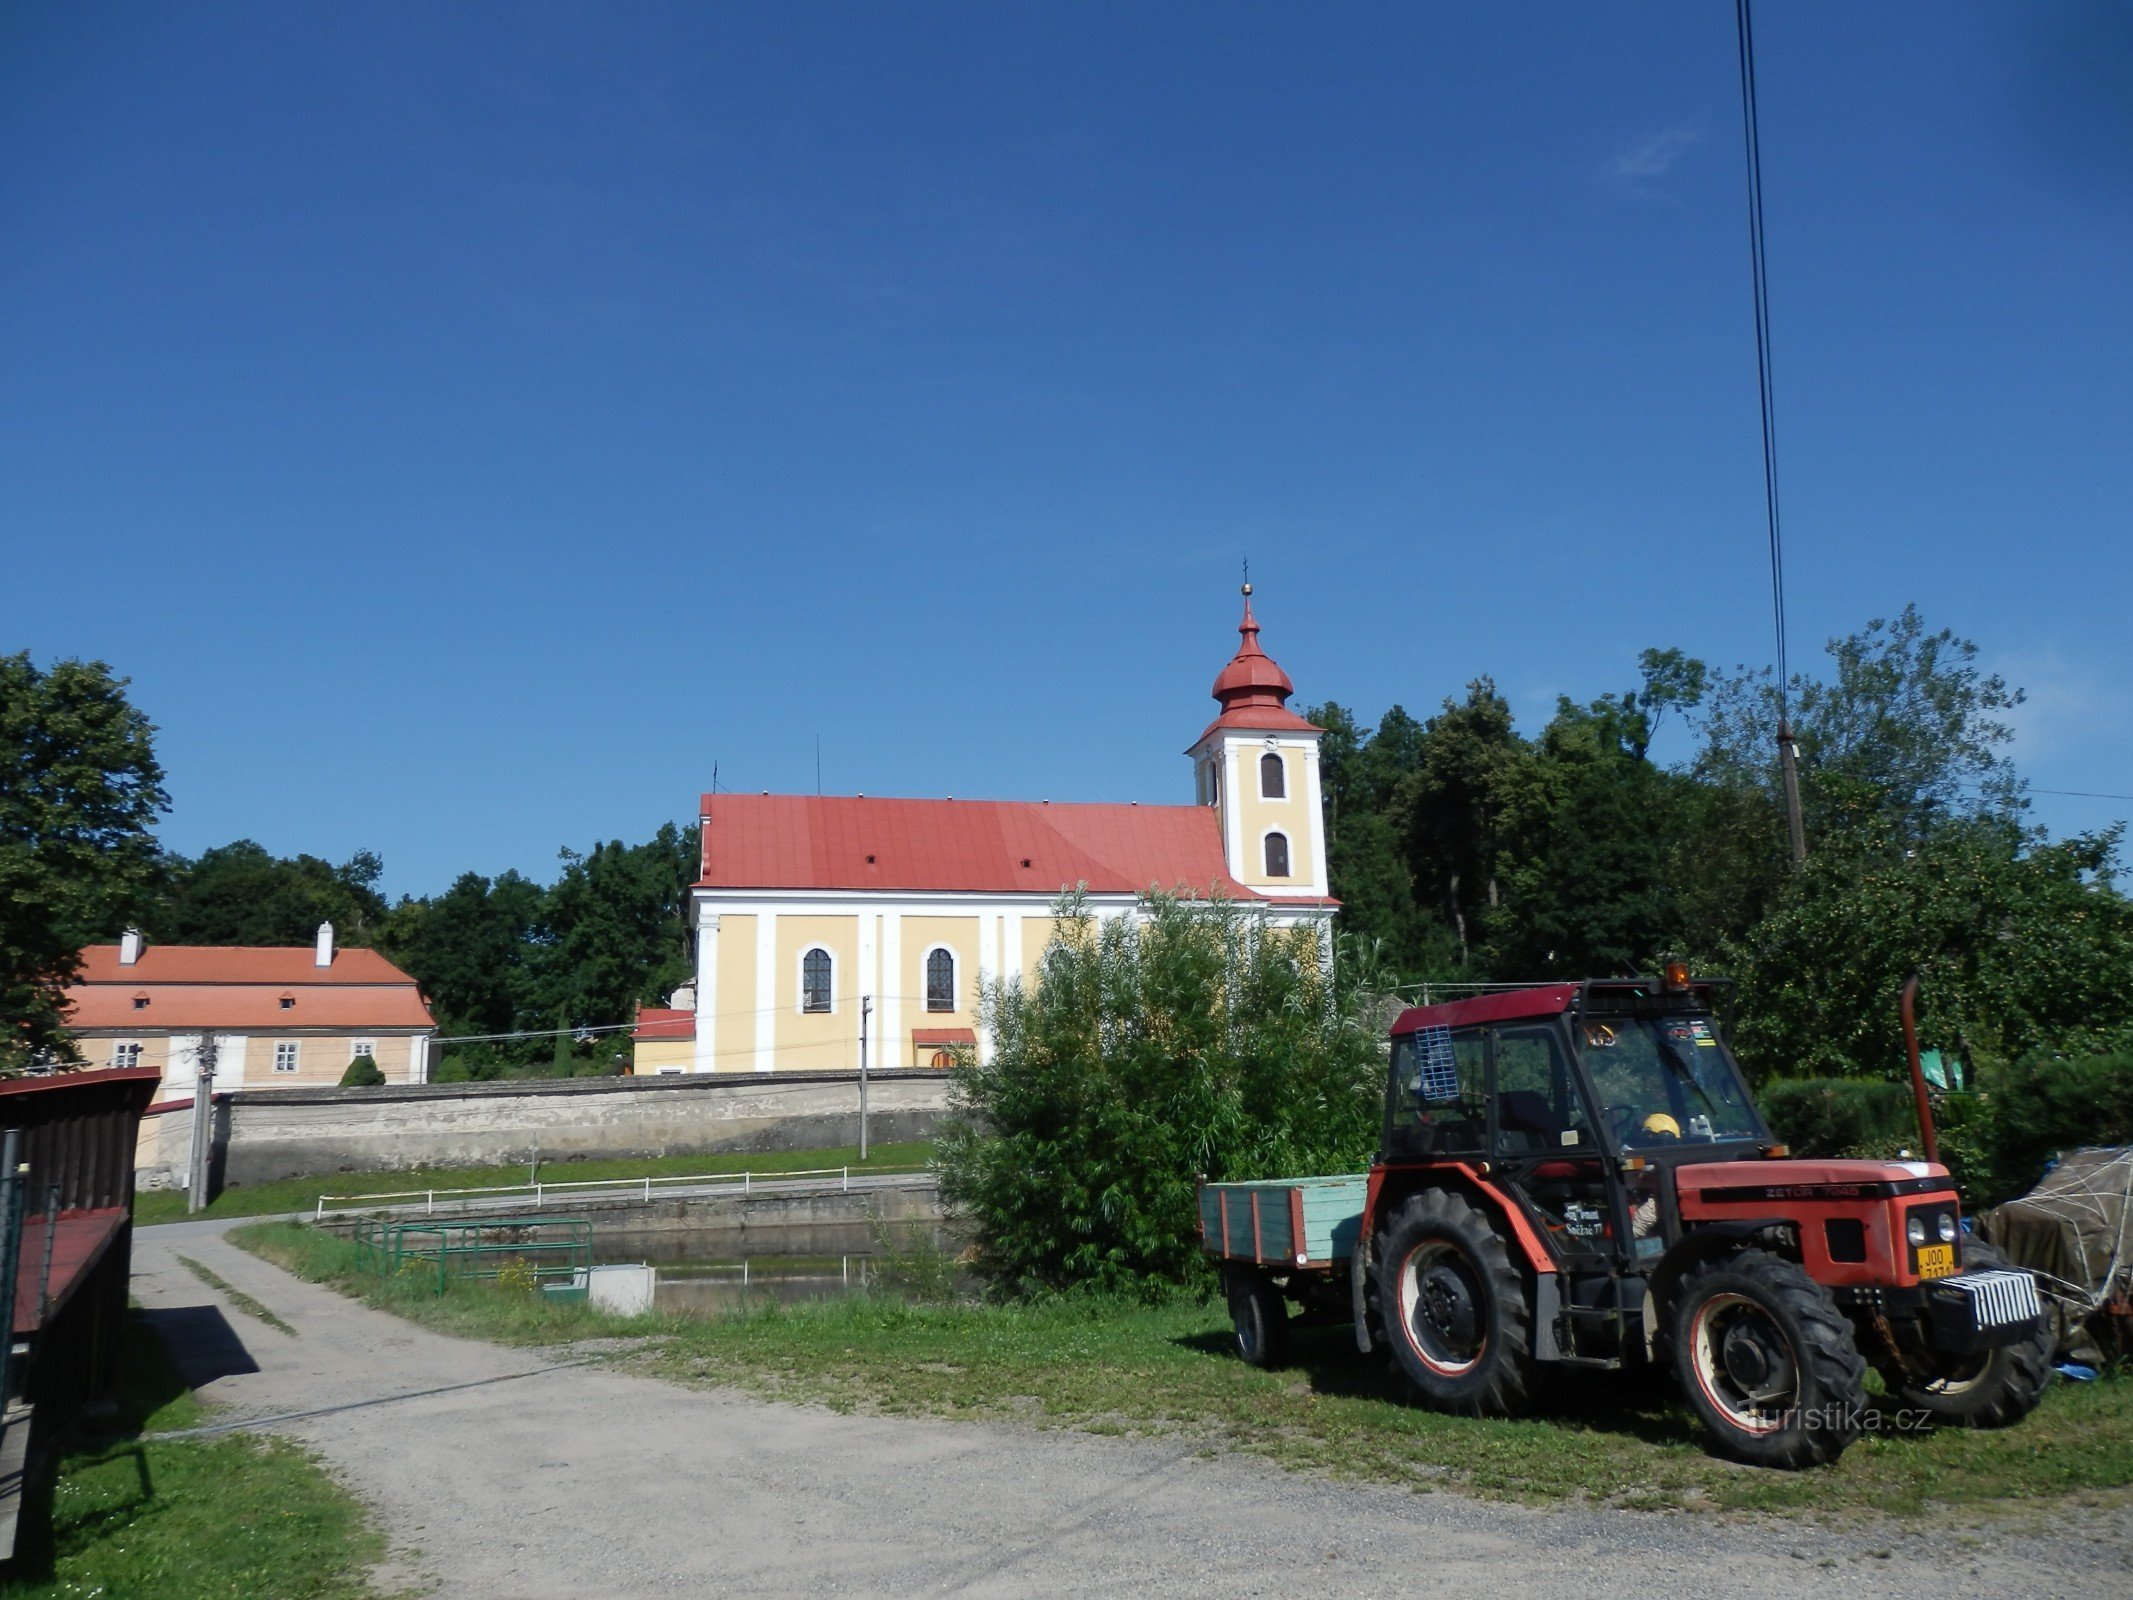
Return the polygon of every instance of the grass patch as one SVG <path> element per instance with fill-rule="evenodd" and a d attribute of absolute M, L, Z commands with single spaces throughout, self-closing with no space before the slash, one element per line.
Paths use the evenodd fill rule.
<path fill-rule="evenodd" d="M 265 1305 L 237 1288 L 201 1262 L 180 1254 L 176 1259 L 202 1281 L 218 1291 L 238 1309 L 290 1337 L 297 1337 L 297 1330 Z"/>
<path fill-rule="evenodd" d="M 2055 1386 L 2037 1414 L 2011 1431 L 1865 1437 L 1832 1468 L 1789 1474 L 1740 1468 L 1706 1456 L 1687 1412 L 1671 1398 L 1604 1375 L 1574 1375 L 1542 1416 L 1513 1421 L 1454 1418 L 1412 1407 L 1380 1358 L 1358 1356 L 1347 1328 L 1297 1330 L 1288 1367 L 1261 1373 L 1231 1356 L 1222 1308 L 1183 1301 L 1154 1306 L 1081 1298 L 1026 1305 L 925 1304 L 862 1297 L 707 1318 L 618 1319 L 473 1283 L 440 1294 L 357 1276 L 351 1244 L 310 1228 L 267 1223 L 233 1233 L 235 1241 L 306 1276 L 446 1331 L 510 1343 L 554 1343 L 596 1336 L 636 1335 L 626 1359 L 657 1376 L 866 1413 L 985 1419 L 1179 1439 L 1264 1457 L 1287 1468 L 1426 1489 L 1440 1485 L 1530 1501 L 1569 1499 L 1647 1509 L 1712 1508 L 1829 1516 L 1856 1510 L 1913 1516 L 1933 1506 L 2040 1508 L 2066 1497 L 2119 1499 L 2133 1480 L 2133 1381 Z"/>
<path fill-rule="evenodd" d="M 387 1172 L 337 1173 L 227 1188 L 199 1214 L 188 1213 L 183 1190 L 142 1191 L 135 1196 L 134 1219 L 138 1226 L 183 1221 L 194 1215 L 208 1218 L 310 1213 L 321 1195 L 366 1195 L 435 1189 L 439 1192 L 528 1182 L 529 1163 L 516 1164 L 452 1168 L 421 1168 Z M 676 1156 L 654 1158 L 542 1161 L 539 1176 L 548 1182 L 733 1175 L 746 1171 L 759 1175 L 848 1166 L 857 1172 L 922 1166 L 933 1154 L 930 1141 L 872 1145 L 867 1161 L 859 1161 L 856 1146 L 802 1151 Z"/>
<path fill-rule="evenodd" d="M 361 1505 L 330 1478 L 311 1455 L 289 1441 L 260 1437 L 154 1441 L 140 1435 L 195 1426 L 202 1409 L 179 1380 L 155 1334 L 137 1312 L 128 1323 L 117 1416 L 104 1443 L 67 1454 L 39 1504 L 25 1507 L 23 1546 L 0 1595 L 36 1600 L 98 1596 L 273 1596 L 277 1600 L 370 1600 L 367 1574 L 386 1548 Z"/>

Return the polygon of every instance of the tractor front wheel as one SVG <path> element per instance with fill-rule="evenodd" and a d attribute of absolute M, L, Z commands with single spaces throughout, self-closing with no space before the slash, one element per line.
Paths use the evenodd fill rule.
<path fill-rule="evenodd" d="M 1278 1365 L 1286 1352 L 1288 1327 L 1287 1307 L 1280 1292 L 1263 1272 L 1248 1267 L 1232 1266 L 1225 1270 L 1226 1298 L 1231 1317 L 1235 1347 L 1240 1358 L 1248 1364 L 1263 1369 Z"/>
<path fill-rule="evenodd" d="M 1527 1408 L 1534 1385 L 1529 1312 L 1524 1277 L 1485 1214 L 1456 1193 L 1430 1189 L 1409 1200 L 1394 1217 L 1380 1247 L 1379 1302 L 1396 1365 L 1428 1404 L 1437 1409 L 1475 1415 L 1513 1415 Z"/>
<path fill-rule="evenodd" d="M 1936 1363 L 1924 1374 L 1891 1365 L 1883 1368 L 1883 1376 L 1893 1396 L 1903 1405 L 1924 1410 L 1943 1426 L 1986 1428 L 2006 1427 L 2020 1421 L 2036 1408 L 2054 1374 L 2052 1358 L 2056 1346 L 2049 1317 L 2040 1317 L 2026 1338 L 1967 1358 Z M 1965 1240 L 1962 1263 L 1965 1269 L 2007 1269 L 2011 1263 L 1997 1248 L 1973 1237 Z"/>
<path fill-rule="evenodd" d="M 1790 1469 L 1834 1461 L 1856 1435 L 1865 1409 L 1864 1364 L 1850 1326 L 1829 1295 L 1796 1264 L 1765 1251 L 1751 1249 L 1695 1267 L 1685 1274 L 1672 1301 L 1669 1338 L 1681 1387 L 1705 1425 L 1716 1452 L 1747 1464 Z"/>

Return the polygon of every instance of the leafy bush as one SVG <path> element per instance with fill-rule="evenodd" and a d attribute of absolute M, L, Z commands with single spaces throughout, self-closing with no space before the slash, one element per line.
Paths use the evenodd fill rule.
<path fill-rule="evenodd" d="M 371 1087 L 384 1086 L 387 1080 L 371 1055 L 366 1053 L 353 1057 L 339 1084 L 343 1087 Z"/>
<path fill-rule="evenodd" d="M 1758 1102 L 1774 1133 L 1800 1157 L 1891 1157 L 1898 1148 L 1917 1149 L 1920 1139 L 1911 1088 L 1905 1083 L 1851 1079 L 1804 1079 L 1770 1082 L 1759 1091 Z"/>
<path fill-rule="evenodd" d="M 2058 1152 L 2076 1147 L 2133 1143 L 2133 1050 L 2080 1058 L 2033 1055 L 2013 1064 L 1986 1063 L 1978 1073 L 1978 1093 L 1934 1097 L 1940 1154 L 1973 1206 L 1992 1205 L 2029 1191 Z M 1800 1156 L 1890 1158 L 1900 1149 L 1921 1149 L 1910 1086 L 1905 1082 L 1821 1079 L 1781 1081 L 1765 1085 L 1758 1098 L 1772 1130 Z"/>
<path fill-rule="evenodd" d="M 2033 1055 L 1987 1075 L 1980 1124 L 1975 1137 L 1977 1171 L 1972 1179 L 1982 1201 L 1993 1202 L 2028 1192 L 2058 1152 L 2077 1147 L 2133 1143 L 2133 1050 L 2079 1058 Z"/>
<path fill-rule="evenodd" d="M 1098 921 L 1070 897 L 1032 988 L 1012 979 L 985 988 L 981 1001 L 996 1044 L 993 1060 L 957 1069 L 952 1117 L 936 1151 L 945 1196 L 978 1226 L 977 1269 L 1004 1293 L 1077 1288 L 1154 1294 L 1207 1272 L 1196 1239 L 1195 1176 L 1217 1180 L 1362 1170 L 1377 1133 L 1384 1067 L 1382 1033 L 1351 1004 L 1359 991 L 1331 971 L 1312 932 L 1271 929 L 1245 908 L 1153 896 L 1135 916 Z"/>

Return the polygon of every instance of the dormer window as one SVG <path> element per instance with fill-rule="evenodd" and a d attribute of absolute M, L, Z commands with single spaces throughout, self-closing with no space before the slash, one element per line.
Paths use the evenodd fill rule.
<path fill-rule="evenodd" d="M 137 1010 L 146 1009 L 150 1003 L 150 996 L 144 992 L 138 992 L 132 998 L 133 1007 Z"/>
<path fill-rule="evenodd" d="M 296 1003 L 295 995 L 289 993 L 283 993 L 279 998 L 280 1009 L 292 1009 Z"/>

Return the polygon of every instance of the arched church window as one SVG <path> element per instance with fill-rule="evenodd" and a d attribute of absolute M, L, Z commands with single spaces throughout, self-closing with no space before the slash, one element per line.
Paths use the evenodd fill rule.
<path fill-rule="evenodd" d="M 937 947 L 927 954 L 925 966 L 926 996 L 926 1009 L 930 1012 L 946 1012 L 954 1010 L 955 979 L 953 954 L 947 949 Z"/>
<path fill-rule="evenodd" d="M 1264 839 L 1265 874 L 1269 877 L 1286 878 L 1291 874 L 1288 836 L 1280 832 L 1270 832 Z"/>
<path fill-rule="evenodd" d="M 828 951 L 816 946 L 805 953 L 802 963 L 802 1011 L 808 1013 L 827 1013 L 831 1011 L 832 979 L 832 959 Z"/>
<path fill-rule="evenodd" d="M 1262 798 L 1279 799 L 1286 797 L 1285 768 L 1282 757 L 1278 753 L 1268 752 L 1261 757 L 1260 768 Z"/>

